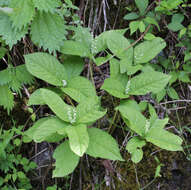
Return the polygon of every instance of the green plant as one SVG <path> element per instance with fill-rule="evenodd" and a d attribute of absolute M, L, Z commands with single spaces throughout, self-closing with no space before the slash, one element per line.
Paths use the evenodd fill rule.
<path fill-rule="evenodd" d="M 21 91 L 22 85 L 27 84 L 32 84 L 34 78 L 29 73 L 26 69 L 25 65 L 22 65 L 14 67 L 10 66 L 8 68 L 1 71 L 0 72 L 0 91 L 1 97 L 0 102 L 0 106 L 3 106 L 6 110 L 7 108 L 8 113 L 10 113 L 10 111 L 14 106 L 14 97 L 13 92 L 19 93 L 21 96 Z"/>
<path fill-rule="evenodd" d="M 58 88 L 80 104 L 75 107 L 70 99 L 70 105 L 64 102 L 58 94 L 51 90 L 42 88 L 35 91 L 31 96 L 28 105 L 40 105 L 47 104 L 56 115 L 40 119 L 25 133 L 36 142 L 48 141 L 53 142 L 57 142 L 67 137 L 70 139 L 66 140 L 60 145 L 56 149 L 53 156 L 56 160 L 56 167 L 53 173 L 53 177 L 61 177 L 67 175 L 73 171 L 77 165 L 80 157 L 86 153 L 91 156 L 104 158 L 114 160 L 119 160 L 123 161 L 116 143 L 114 139 L 108 134 L 100 129 L 87 127 L 105 115 L 106 111 L 102 111 L 100 107 L 99 99 L 96 95 L 95 89 L 88 79 L 78 76 L 79 70 L 75 72 L 71 73 L 71 67 L 67 67 L 67 61 L 62 66 L 55 57 L 44 53 L 36 53 L 25 55 L 27 69 L 35 76 L 48 82 L 61 88 Z M 46 65 L 43 63 L 46 62 Z"/>
<path fill-rule="evenodd" d="M 0 188 L 3 190 L 8 190 L 18 188 L 23 189 L 21 188 L 28 189 L 32 189 L 29 178 L 25 174 L 36 167 L 35 163 L 30 161 L 26 158 L 22 156 L 19 152 L 21 144 L 22 143 L 20 138 L 17 137 L 23 134 L 21 131 L 23 127 L 24 126 L 15 127 L 15 125 L 12 129 L 8 130 L 3 130 L 1 127 L 0 136 L 0 169 L 1 173 L 0 182 Z"/>

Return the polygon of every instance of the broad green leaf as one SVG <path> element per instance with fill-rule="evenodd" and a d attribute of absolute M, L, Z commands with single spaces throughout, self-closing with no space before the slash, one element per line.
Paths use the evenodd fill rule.
<path fill-rule="evenodd" d="M 42 88 L 37 90 L 33 93 L 35 95 L 31 95 L 30 99 L 28 104 L 31 105 L 36 104 L 34 105 L 43 104 L 47 104 L 54 113 L 62 120 L 67 121 L 65 122 L 70 122 L 70 120 L 68 116 L 69 109 L 71 109 L 71 106 L 67 105 L 56 93 L 52 91 L 47 89 Z"/>
<path fill-rule="evenodd" d="M 155 57 L 160 53 L 162 49 L 164 49 L 166 45 L 165 41 L 161 38 L 158 37 L 152 40 L 143 42 L 138 45 L 134 48 L 134 60 L 135 64 L 144 63 L 145 63 L 151 60 Z"/>
<path fill-rule="evenodd" d="M 32 1 L 30 0 L 12 0 L 10 6 L 12 9 L 13 7 L 13 11 L 10 15 L 10 18 L 13 23 L 13 25 L 16 29 L 20 30 L 28 24 L 33 18 L 35 14 L 35 8 Z"/>
<path fill-rule="evenodd" d="M 166 90 L 164 89 L 163 89 L 156 94 L 156 98 L 158 103 L 164 98 L 166 94 Z"/>
<path fill-rule="evenodd" d="M 72 173 L 75 168 L 77 167 L 79 160 L 79 156 L 78 156 L 74 153 L 71 151 L 68 140 L 58 146 L 54 152 L 53 156 L 56 161 L 55 165 L 56 167 L 54 171 L 53 172 L 53 177 L 62 177 L 66 176 L 71 173 Z"/>
<path fill-rule="evenodd" d="M 175 32 L 180 30 L 184 28 L 184 27 L 181 23 L 184 19 L 184 15 L 180 14 L 174 14 L 172 17 L 171 23 L 169 25 L 168 23 L 168 28 L 173 31 L 175 31 Z"/>
<path fill-rule="evenodd" d="M 25 130 L 25 135 L 29 137 L 31 142 L 32 138 L 33 139 L 35 133 L 42 124 L 53 118 L 56 118 L 54 117 L 45 117 L 40 119 L 36 122 L 35 122 L 33 126 L 31 127 L 26 131 Z M 53 133 L 55 134 L 51 134 L 50 136 L 45 135 L 47 136 L 44 138 L 44 141 L 51 142 L 58 142 L 66 136 L 64 134 L 60 135 L 57 133 Z M 53 127 L 51 126 L 50 126 L 48 127 Z"/>
<path fill-rule="evenodd" d="M 38 10 L 48 12 L 54 13 L 56 10 L 56 8 L 61 6 L 62 5 L 60 0 L 32 0 L 34 4 L 34 5 Z"/>
<path fill-rule="evenodd" d="M 109 78 L 105 80 L 103 85 L 102 86 L 102 87 L 100 88 L 105 90 L 113 96 L 117 97 L 118 98 L 127 98 L 130 96 L 126 94 L 125 93 L 125 85 L 120 81 L 114 78 Z"/>
<path fill-rule="evenodd" d="M 156 25 L 154 26 L 158 26 L 157 27 L 160 32 L 160 28 L 157 22 L 154 18 L 147 16 L 144 20 L 146 23 Z"/>
<path fill-rule="evenodd" d="M 121 59 L 125 59 L 131 63 L 132 62 L 133 54 L 133 48 L 129 46 L 131 45 L 129 41 L 121 34 L 117 32 L 115 32 L 111 31 L 113 32 L 108 32 L 106 43 L 107 43 L 107 47 L 112 51 L 112 53 Z"/>
<path fill-rule="evenodd" d="M 59 119 L 55 117 L 50 117 L 50 118 L 46 120 L 40 124 L 36 128 L 33 135 L 33 140 L 38 143 L 44 141 L 48 138 L 49 138 L 56 133 L 58 134 L 60 130 L 64 134 L 65 129 L 68 124 Z M 64 137 L 65 136 L 61 137 L 64 138 Z"/>
<path fill-rule="evenodd" d="M 179 95 L 178 94 L 175 90 L 175 89 L 171 87 L 167 90 L 167 94 L 170 95 L 168 96 L 174 100 L 178 100 L 179 99 Z"/>
<path fill-rule="evenodd" d="M 81 102 L 85 100 L 86 98 L 91 96 L 92 97 L 96 96 L 96 92 L 94 87 L 92 83 L 86 78 L 79 76 L 78 76 L 69 80 L 65 88 L 60 89 L 76 101 L 79 102 Z"/>
<path fill-rule="evenodd" d="M 190 82 L 189 74 L 188 73 L 184 71 L 180 71 L 178 74 L 178 79 L 183 82 L 187 83 Z"/>
<path fill-rule="evenodd" d="M 80 125 L 73 126 L 69 126 L 65 129 L 67 134 L 69 138 L 69 142 L 71 150 L 76 154 L 81 157 L 84 154 L 88 147 L 89 142 L 89 138 L 87 130 L 87 126 L 85 125 L 80 124 Z"/>
<path fill-rule="evenodd" d="M 90 128 L 88 129 L 89 139 L 89 145 L 87 150 L 86 153 L 91 156 L 97 158 L 97 157 L 106 159 L 115 160 L 124 161 L 120 154 L 120 152 L 117 144 L 114 138 L 107 133 L 100 129 L 96 128 Z"/>
<path fill-rule="evenodd" d="M 136 12 L 132 12 L 132 13 L 127 14 L 122 18 L 125 20 L 133 20 L 139 18 L 139 16 Z"/>
<path fill-rule="evenodd" d="M 63 86 L 63 80 L 67 80 L 67 74 L 65 69 L 63 65 L 61 65 L 57 59 L 53 56 L 49 54 L 45 53 L 33 53 L 24 56 L 26 64 L 26 66 L 29 72 L 36 77 L 46 81 L 47 82 L 53 85 L 58 86 Z"/>
<path fill-rule="evenodd" d="M 135 0 L 136 5 L 138 8 L 141 15 L 143 15 L 149 3 L 149 1 L 147 0 Z"/>
<path fill-rule="evenodd" d="M 97 51 L 94 51 L 94 55 L 95 54 L 106 49 L 107 49 L 107 44 L 106 42 L 109 34 L 111 36 L 112 34 L 110 33 L 116 33 L 116 32 L 122 35 L 124 35 L 124 33 L 125 33 L 127 29 L 121 29 L 119 30 L 112 30 L 106 31 L 102 33 L 93 40 L 93 43 L 95 48 L 93 48 Z"/>
<path fill-rule="evenodd" d="M 146 94 L 150 92 L 156 93 L 162 90 L 166 85 L 169 81 L 170 80 L 170 76 L 162 73 L 161 72 L 157 72 L 153 71 L 154 72 L 146 72 L 142 73 L 137 76 L 136 76 L 130 80 L 130 89 L 128 94 L 133 95 L 142 95 Z"/>
<path fill-rule="evenodd" d="M 146 145 L 146 143 L 144 139 L 143 141 L 140 137 L 136 136 L 132 138 L 128 141 L 127 147 L 126 145 L 126 149 L 129 153 L 133 153 L 137 148 L 141 148 Z"/>
<path fill-rule="evenodd" d="M 137 149 L 133 152 L 132 152 L 131 156 L 131 160 L 135 163 L 137 163 L 141 161 L 143 157 L 143 153 L 142 149 Z"/>
<path fill-rule="evenodd" d="M 62 62 L 66 71 L 68 78 L 69 79 L 71 79 L 75 77 L 80 75 L 83 70 L 84 66 L 85 63 L 83 59 L 78 56 L 69 56 L 63 55 L 62 58 Z"/>
<path fill-rule="evenodd" d="M 6 108 L 8 112 L 9 115 L 11 109 L 14 107 L 14 97 L 11 91 L 8 86 L 9 85 L 3 85 L 1 86 L 0 84 L 0 97 L 1 95 L 0 100 L 0 106 L 3 106 L 5 110 Z"/>
<path fill-rule="evenodd" d="M 7 52 L 9 50 L 3 47 L 0 47 L 0 59 L 2 59 L 5 55 Z"/>
<path fill-rule="evenodd" d="M 0 72 L 0 85 L 9 84 L 7 83 L 11 82 L 12 78 L 11 75 L 11 69 L 7 68 L 8 69 L 5 69 L 1 71 Z"/>
<path fill-rule="evenodd" d="M 161 120 L 157 119 L 152 126 L 146 135 L 146 139 L 147 141 L 152 143 L 157 146 L 158 146 L 163 149 L 165 149 L 171 151 L 181 151 L 183 150 L 181 146 L 182 142 L 182 140 L 179 136 L 175 135 L 174 134 L 169 132 L 164 129 L 163 129 L 165 125 L 167 122 L 167 120 Z"/>
<path fill-rule="evenodd" d="M 132 21 L 132 23 L 131 21 L 129 25 L 130 29 L 130 35 L 132 35 L 136 30 L 137 32 L 137 30 L 139 27 L 140 21 Z"/>
<path fill-rule="evenodd" d="M 92 123 L 96 121 L 102 117 L 106 114 L 106 110 L 102 111 L 100 108 L 98 97 L 94 96 L 96 97 L 92 97 L 86 98 L 86 100 L 82 102 L 77 106 L 77 123 Z"/>
<path fill-rule="evenodd" d="M 145 40 L 152 40 L 156 38 L 152 33 L 147 33 L 144 37 Z"/>
<path fill-rule="evenodd" d="M 60 49 L 63 44 L 65 39 L 66 39 L 65 35 L 67 34 L 66 29 L 65 22 L 63 18 L 59 15 L 55 13 L 55 14 L 48 12 L 47 13 L 43 11 L 37 11 L 33 21 L 31 25 L 31 35 L 32 41 L 40 47 L 43 47 L 45 50 L 48 49 L 50 53 L 51 52 L 55 52 L 56 50 L 60 50 Z"/>
<path fill-rule="evenodd" d="M 139 106 L 134 103 L 133 102 L 133 105 L 131 101 L 125 101 L 121 103 L 120 104 L 116 109 L 119 110 L 124 119 L 125 123 L 128 120 L 130 123 L 130 125 L 128 125 L 129 128 L 141 136 L 144 136 L 145 133 L 146 119 L 141 113 L 139 109 Z"/>
<path fill-rule="evenodd" d="M 68 40 L 64 42 L 61 48 L 61 52 L 64 54 L 74 55 L 84 57 L 89 57 L 91 55 L 90 50 L 91 49 L 88 49 L 85 45 L 78 41 L 76 41 Z"/>
<path fill-rule="evenodd" d="M 145 30 L 145 25 L 143 21 L 140 21 L 139 25 L 139 29 L 142 34 Z"/>
<path fill-rule="evenodd" d="M 13 29 L 12 24 L 12 23 L 9 16 L 8 15 L 1 12 L 0 13 L 0 36 L 2 36 L 2 39 L 5 40 L 6 44 L 9 45 L 10 49 L 14 46 L 13 45 L 17 43 L 17 41 L 18 41 L 23 37 L 24 37 L 27 32 L 27 30 L 29 29 L 25 28 L 21 30 L 17 30 Z"/>

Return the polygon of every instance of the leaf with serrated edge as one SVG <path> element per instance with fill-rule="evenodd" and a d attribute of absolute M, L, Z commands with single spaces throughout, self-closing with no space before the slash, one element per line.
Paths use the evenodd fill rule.
<path fill-rule="evenodd" d="M 67 34 L 66 29 L 65 23 L 63 18 L 57 14 L 55 12 L 55 14 L 37 11 L 36 15 L 31 25 L 31 35 L 32 41 L 40 47 L 43 47 L 45 50 L 48 49 L 50 53 L 51 52 L 55 52 L 56 50 L 60 50 L 60 48 L 63 44 L 65 39 L 66 39 L 65 35 Z"/>
<path fill-rule="evenodd" d="M 20 30 L 24 27 L 32 20 L 34 15 L 35 15 L 35 8 L 32 1 L 30 0 L 12 0 L 10 6 L 12 9 L 13 7 L 13 11 L 10 15 L 10 18 L 13 23 L 13 25 L 16 29 Z"/>
<path fill-rule="evenodd" d="M 66 127 L 66 130 L 65 128 L 67 134 L 69 138 L 69 142 L 71 150 L 76 154 L 81 157 L 84 154 L 88 147 L 89 141 L 89 137 L 87 131 L 87 127 L 84 125 L 80 124 L 75 126 L 70 126 Z"/>
<path fill-rule="evenodd" d="M 56 10 L 56 8 L 62 5 L 60 0 L 33 0 L 34 5 L 38 10 L 48 12 L 54 13 Z"/>
<path fill-rule="evenodd" d="M 56 167 L 53 172 L 53 177 L 62 177 L 66 176 L 71 173 L 72 173 L 75 168 L 77 167 L 79 160 L 79 156 L 78 156 L 73 152 L 71 151 L 68 140 L 67 140 L 56 148 L 53 155 L 54 159 L 56 159 L 55 165 Z"/>
<path fill-rule="evenodd" d="M 11 49 L 13 45 L 17 43 L 17 41 L 18 41 L 23 37 L 24 37 L 27 32 L 27 30 L 29 29 L 25 28 L 21 30 L 17 30 L 13 29 L 12 24 L 12 23 L 9 16 L 8 15 L 1 12 L 0 13 L 0 35 L 1 35 L 3 40 L 5 40 L 5 42 L 8 46 L 9 44 L 10 49 Z"/>
<path fill-rule="evenodd" d="M 87 150 L 86 153 L 91 156 L 97 158 L 97 157 L 106 159 L 115 160 L 124 161 L 120 154 L 120 152 L 117 144 L 115 140 L 112 136 L 100 129 L 96 128 L 90 128 L 88 129 L 89 139 L 89 145 Z"/>

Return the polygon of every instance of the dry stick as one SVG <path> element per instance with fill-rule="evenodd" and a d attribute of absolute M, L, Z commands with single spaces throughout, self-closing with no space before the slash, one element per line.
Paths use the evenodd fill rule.
<path fill-rule="evenodd" d="M 191 100 L 185 100 L 187 99 L 183 100 L 177 100 L 169 101 L 161 103 L 159 104 L 161 105 L 173 103 L 182 102 L 191 103 Z"/>

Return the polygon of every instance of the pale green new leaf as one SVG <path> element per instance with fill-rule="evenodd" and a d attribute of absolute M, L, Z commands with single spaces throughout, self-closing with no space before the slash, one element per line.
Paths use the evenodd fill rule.
<path fill-rule="evenodd" d="M 139 27 L 140 21 L 132 21 L 132 23 L 131 21 L 129 25 L 130 29 L 130 35 L 132 35 L 136 30 L 137 32 L 137 30 Z"/>
<path fill-rule="evenodd" d="M 96 96 L 96 92 L 94 87 L 92 83 L 87 79 L 83 77 L 79 76 L 76 77 L 71 79 L 70 79 L 67 84 L 66 87 L 62 88 L 63 93 L 64 92 L 76 101 L 79 102 L 85 101 L 87 97 L 92 97 Z"/>
<path fill-rule="evenodd" d="M 65 131 L 65 129 L 68 124 L 59 119 L 55 117 L 50 117 L 50 118 L 40 124 L 36 129 L 33 135 L 33 140 L 38 143 L 44 141 L 49 137 L 50 137 L 56 133 L 58 134 L 60 130 L 61 132 Z M 64 139 L 64 136 L 63 137 Z"/>
<path fill-rule="evenodd" d="M 53 85 L 58 86 L 62 86 L 63 84 L 63 80 L 67 80 L 67 74 L 63 65 L 62 66 L 56 58 L 56 57 L 46 53 L 42 53 L 38 52 L 39 53 L 35 53 L 29 54 L 24 56 L 26 64 L 26 66 L 29 72 L 36 77 L 46 81 L 47 82 Z"/>
<path fill-rule="evenodd" d="M 127 119 L 130 123 L 130 125 L 128 125 L 129 128 L 141 136 L 143 136 L 145 133 L 146 118 L 142 115 L 139 109 L 139 106 L 135 103 L 137 102 L 125 101 L 123 102 L 121 102 L 119 106 L 116 109 L 120 111 L 121 115 L 122 115 L 125 122 L 127 123 Z"/>
<path fill-rule="evenodd" d="M 54 159 L 56 159 L 55 167 L 56 165 L 56 167 L 54 171 L 53 172 L 53 177 L 62 177 L 66 176 L 71 173 L 72 173 L 75 168 L 77 167 L 79 160 L 79 156 L 78 156 L 73 152 L 71 151 L 68 140 L 66 141 L 57 147 L 53 155 Z"/>
<path fill-rule="evenodd" d="M 3 85 L 1 86 L 0 84 L 0 97 L 1 95 L 0 100 L 0 106 L 3 106 L 6 110 L 7 108 L 8 114 L 13 107 L 14 105 L 14 97 L 11 91 L 8 86 L 9 85 Z"/>
<path fill-rule="evenodd" d="M 35 8 L 36 8 L 41 11 L 49 12 L 54 13 L 57 7 L 58 7 L 62 5 L 60 0 L 32 0 L 34 4 Z"/>
<path fill-rule="evenodd" d="M 170 95 L 168 96 L 174 100 L 178 100 L 179 98 L 179 96 L 175 89 L 172 87 L 171 87 L 167 90 L 167 94 Z"/>
<path fill-rule="evenodd" d="M 106 110 L 102 111 L 100 108 L 98 97 L 94 96 L 95 97 L 87 97 L 85 101 L 81 102 L 80 103 L 77 107 L 77 123 L 88 123 L 86 124 L 92 123 L 96 121 L 102 117 L 106 114 Z"/>
<path fill-rule="evenodd" d="M 88 129 L 89 139 L 89 145 L 87 150 L 86 153 L 91 156 L 97 158 L 97 157 L 106 159 L 115 160 L 124 161 L 120 154 L 120 152 L 117 144 L 115 140 L 112 136 L 100 129 L 96 128 L 90 128 Z"/>
<path fill-rule="evenodd" d="M 0 13 L 0 36 L 2 36 L 2 39 L 5 40 L 6 44 L 9 45 L 10 49 L 11 49 L 13 45 L 17 43 L 17 41 L 18 41 L 23 37 L 24 37 L 27 32 L 27 28 L 25 28 L 21 30 L 16 30 L 12 28 L 12 23 L 9 16 L 1 12 Z"/>
<path fill-rule="evenodd" d="M 43 47 L 45 50 L 48 49 L 50 53 L 51 52 L 58 50 L 60 50 L 60 49 L 63 44 L 65 39 L 66 39 L 65 35 L 67 34 L 66 29 L 65 23 L 63 18 L 57 14 L 55 12 L 55 14 L 37 11 L 36 15 L 31 25 L 31 33 L 32 41 L 40 47 Z"/>
<path fill-rule="evenodd" d="M 67 134 L 69 138 L 69 142 L 71 150 L 76 154 L 81 157 L 84 154 L 88 147 L 89 142 L 89 138 L 87 130 L 87 126 L 82 124 L 78 124 L 80 125 L 73 126 L 69 126 L 65 129 Z"/>
<path fill-rule="evenodd" d="M 166 44 L 166 42 L 161 38 L 158 37 L 152 40 L 146 41 L 141 43 L 134 48 L 134 63 L 137 64 L 141 63 L 145 63 L 151 60 L 158 55 L 161 51 L 161 50 L 165 48 Z"/>
<path fill-rule="evenodd" d="M 183 150 L 181 146 L 182 142 L 182 140 L 179 136 L 175 135 L 174 134 L 167 131 L 168 130 L 163 129 L 168 120 L 161 120 L 157 119 L 152 126 L 146 135 L 146 139 L 147 141 L 152 143 L 157 146 L 158 146 L 163 149 L 165 149 L 171 151 L 181 151 Z"/>
<path fill-rule="evenodd" d="M 184 19 L 184 15 L 182 14 L 174 14 L 172 17 L 171 23 L 169 25 L 168 23 L 168 28 L 173 31 L 175 31 L 175 32 L 180 30 L 184 28 L 184 27 L 181 23 Z"/>
<path fill-rule="evenodd" d="M 33 19 L 35 12 L 35 8 L 32 1 L 30 0 L 12 0 L 10 6 L 12 9 L 13 7 L 13 11 L 10 15 L 10 18 L 13 23 L 13 25 L 16 29 L 20 30 L 24 27 Z"/>
<path fill-rule="evenodd" d="M 149 71 L 140 74 L 131 79 L 130 85 L 130 89 L 128 94 L 133 95 L 142 95 L 146 94 L 150 92 L 156 93 L 162 90 L 166 86 L 169 81 L 171 77 L 168 75 L 164 74 L 160 72 L 154 72 L 156 71 L 149 72 Z"/>

